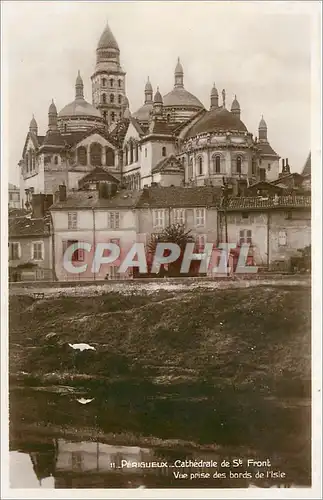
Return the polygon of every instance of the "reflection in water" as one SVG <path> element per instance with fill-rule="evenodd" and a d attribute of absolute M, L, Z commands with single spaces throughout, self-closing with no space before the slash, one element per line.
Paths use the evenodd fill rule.
<path fill-rule="evenodd" d="M 301 435 L 307 416 L 306 408 L 281 412 L 280 408 L 265 406 L 263 402 L 252 401 L 252 412 L 257 408 L 258 421 L 253 416 L 253 426 L 249 425 L 250 410 L 236 413 L 225 407 L 225 400 L 221 401 L 221 395 L 214 396 L 214 389 L 207 387 L 204 399 L 191 398 L 193 388 L 177 388 L 177 393 L 146 386 L 133 387 L 118 385 L 116 389 L 103 387 L 90 393 L 94 399 L 91 404 L 79 405 L 72 389 L 64 392 L 62 387 L 57 386 L 54 392 L 26 389 L 10 392 L 10 480 L 12 488 L 209 488 L 290 487 L 296 482 L 301 485 L 310 486 L 310 466 L 307 448 L 311 443 L 306 434 Z M 242 450 L 253 450 L 251 457 L 261 460 L 272 458 L 274 469 L 285 471 L 287 476 L 284 484 L 278 482 L 285 480 L 256 480 L 250 476 L 230 477 L 227 469 L 197 466 L 146 468 L 123 466 L 127 462 L 166 462 L 172 466 L 175 460 L 211 461 L 220 463 L 225 459 L 247 458 Z M 216 471 L 226 473 L 226 477 L 212 477 Z M 76 395 L 89 398 L 85 388 Z M 174 472 L 188 475 L 176 478 Z M 235 406 L 239 403 L 237 395 L 234 400 Z M 189 477 L 192 473 L 196 474 L 193 480 Z"/>
<path fill-rule="evenodd" d="M 217 487 L 228 488 L 269 487 L 293 487 L 294 485 L 286 483 L 271 483 L 264 481 L 255 484 L 242 478 L 234 480 L 213 478 L 214 473 L 225 471 L 219 467 L 173 467 L 172 452 L 167 458 L 167 452 L 133 446 L 115 446 L 99 442 L 89 441 L 76 442 L 62 439 L 48 441 L 35 451 L 23 452 L 11 451 L 11 488 L 18 488 L 134 488 L 178 487 L 193 488 L 213 488 Z M 221 462 L 221 457 L 214 453 L 201 453 L 195 452 L 188 455 L 187 460 L 197 461 L 202 459 L 207 462 Z M 155 463 L 167 463 L 168 466 L 142 468 L 128 465 L 136 463 Z M 184 479 L 179 479 L 174 476 L 179 473 L 188 476 Z M 210 477 L 207 481 L 202 479 L 204 474 L 209 473 Z M 37 449 L 37 444 L 32 444 L 26 447 Z M 191 480 L 191 474 L 196 475 Z"/>

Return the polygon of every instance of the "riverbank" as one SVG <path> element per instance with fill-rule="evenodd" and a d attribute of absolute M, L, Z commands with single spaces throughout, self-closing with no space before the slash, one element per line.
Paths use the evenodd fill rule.
<path fill-rule="evenodd" d="M 173 290 L 144 291 L 132 294 L 112 292 L 95 297 L 53 297 L 49 299 L 37 300 L 30 296 L 14 296 L 10 298 L 10 374 L 12 378 L 36 380 L 40 383 L 62 383 L 120 378 L 152 380 L 156 383 L 165 384 L 183 380 L 194 382 L 205 380 L 213 380 L 224 386 L 244 388 L 256 387 L 260 391 L 269 395 L 272 391 L 285 392 L 287 386 L 298 395 L 304 392 L 308 395 L 310 388 L 310 289 L 304 286 L 282 285 L 214 290 L 199 288 L 187 291 Z M 84 342 L 93 346 L 95 350 L 79 352 L 72 349 L 69 344 Z"/>

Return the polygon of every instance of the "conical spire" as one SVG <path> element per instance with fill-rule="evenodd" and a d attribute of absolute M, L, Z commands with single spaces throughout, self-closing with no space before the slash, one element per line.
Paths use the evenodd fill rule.
<path fill-rule="evenodd" d="M 175 88 L 183 88 L 184 86 L 183 81 L 184 73 L 182 65 L 180 61 L 180 59 L 178 56 L 177 64 L 175 70 Z"/>
<path fill-rule="evenodd" d="M 259 123 L 258 129 L 260 130 L 262 129 L 266 129 L 267 131 L 267 125 L 263 117 L 263 114 L 262 117 Z"/>
<path fill-rule="evenodd" d="M 118 51 L 119 53 L 119 47 L 117 42 L 110 28 L 108 23 L 107 23 L 98 43 L 97 49 L 114 49 Z"/>
<path fill-rule="evenodd" d="M 52 130 L 57 130 L 57 109 L 55 105 L 53 98 L 52 101 L 49 107 L 48 116 L 48 130 L 54 131 Z"/>
<path fill-rule="evenodd" d="M 267 125 L 262 114 L 262 117 L 259 124 L 258 129 L 259 140 L 262 141 L 267 141 Z"/>
<path fill-rule="evenodd" d="M 162 106 L 163 102 L 162 97 L 159 90 L 159 87 L 157 87 L 157 90 L 154 97 L 154 104 L 161 104 Z"/>
<path fill-rule="evenodd" d="M 29 131 L 35 134 L 36 136 L 38 132 L 38 126 L 34 116 L 33 114 L 32 119 L 29 126 Z"/>
<path fill-rule="evenodd" d="M 145 87 L 145 104 L 154 102 L 153 101 L 153 89 L 150 81 L 148 76 L 147 81 Z"/>
<path fill-rule="evenodd" d="M 78 99 L 84 99 L 84 88 L 83 81 L 80 75 L 80 71 L 78 71 L 78 74 L 76 79 L 75 90 L 75 98 Z"/>

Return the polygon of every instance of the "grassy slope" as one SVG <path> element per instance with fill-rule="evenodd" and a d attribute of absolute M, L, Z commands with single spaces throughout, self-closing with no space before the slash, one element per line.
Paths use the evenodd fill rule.
<path fill-rule="evenodd" d="M 123 296 L 115 293 L 93 298 L 61 298 L 39 301 L 26 297 L 12 297 L 10 303 L 10 374 L 22 371 L 35 374 L 56 373 L 71 375 L 76 374 L 105 377 L 119 376 L 160 377 L 159 381 L 178 376 L 201 380 L 217 380 L 222 384 L 237 386 L 241 389 L 251 387 L 262 392 L 281 391 L 285 394 L 299 395 L 309 390 L 310 368 L 310 316 L 309 289 L 285 287 L 260 287 L 235 290 L 203 291 L 176 294 L 164 292 L 155 295 Z M 88 342 L 96 347 L 96 351 L 75 352 L 68 346 L 69 342 Z"/>
<path fill-rule="evenodd" d="M 200 445 L 211 443 L 227 446 L 246 447 L 255 452 L 258 458 L 271 457 L 294 481 L 308 484 L 310 475 L 310 409 L 307 404 L 310 388 L 310 289 L 285 287 L 259 287 L 247 289 L 171 294 L 164 292 L 150 296 L 125 296 L 114 294 L 91 298 L 62 298 L 39 301 L 26 297 L 12 297 L 10 303 L 10 371 L 13 376 L 21 370 L 34 375 L 34 383 L 56 382 L 85 385 L 84 375 L 89 376 L 90 394 L 96 400 L 81 409 L 74 396 L 47 396 L 46 391 L 35 394 L 25 389 L 11 395 L 11 419 L 13 435 L 28 436 L 43 429 L 63 435 L 84 436 L 89 428 L 90 435 L 109 436 L 111 432 L 124 437 L 125 445 L 132 441 L 129 436 L 136 436 L 139 444 L 152 445 L 155 439 L 174 439 L 194 442 Z M 76 354 L 67 343 L 83 341 L 96 346 L 96 350 Z M 116 379 L 115 385 L 96 384 L 99 377 L 106 380 Z M 141 441 L 147 435 L 149 441 Z"/>

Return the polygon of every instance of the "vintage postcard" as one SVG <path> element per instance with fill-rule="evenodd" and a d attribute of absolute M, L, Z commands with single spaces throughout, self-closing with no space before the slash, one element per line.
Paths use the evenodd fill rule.
<path fill-rule="evenodd" d="M 2 78 L 1 82 L 2 134 L 2 498 L 309 498 L 319 498 L 321 482 L 321 223 L 322 170 L 321 153 L 321 2 L 201 2 L 157 2 L 2 1 Z"/>

